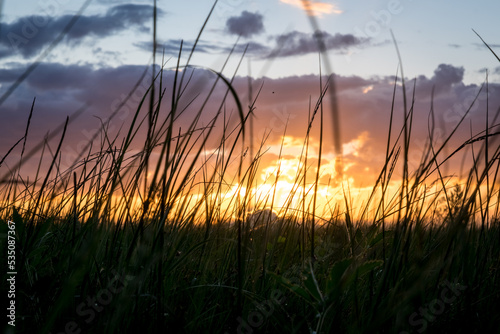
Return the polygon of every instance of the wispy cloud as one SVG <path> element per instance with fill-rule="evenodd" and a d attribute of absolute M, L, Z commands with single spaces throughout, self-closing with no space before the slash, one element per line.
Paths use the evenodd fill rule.
<path fill-rule="evenodd" d="M 164 41 L 157 41 L 156 48 L 158 54 L 165 52 L 166 55 L 177 56 L 179 53 L 181 41 L 183 45 L 183 53 L 185 54 L 190 52 L 195 45 L 195 41 L 176 39 L 169 39 Z M 219 45 L 205 40 L 200 39 L 196 45 L 196 52 L 200 53 L 213 54 L 227 53 L 228 47 Z M 146 51 L 150 52 L 153 46 L 152 42 L 147 42 L 143 41 L 134 43 L 134 46 Z"/>
<path fill-rule="evenodd" d="M 371 39 L 360 37 L 350 34 L 344 34 L 336 33 L 334 36 L 326 32 L 306 33 L 294 31 L 285 34 L 274 36 L 270 36 L 269 40 L 272 44 L 268 45 L 253 41 L 246 43 L 241 43 L 234 48 L 234 52 L 241 53 L 246 50 L 246 54 L 253 56 L 259 59 L 278 58 L 300 56 L 320 52 L 318 39 L 321 38 L 326 50 L 336 52 L 342 54 L 347 52 L 351 47 L 366 47 L 371 45 Z M 233 49 L 233 45 L 200 40 L 197 45 L 197 52 L 212 54 L 216 54 L 221 53 L 226 54 Z M 164 40 L 157 43 L 157 50 L 160 54 L 164 52 L 169 55 L 178 55 L 181 40 L 175 39 Z M 134 45 L 144 50 L 151 50 L 152 42 L 139 42 Z M 190 50 L 194 45 L 194 41 L 184 41 L 183 50 Z"/>
<path fill-rule="evenodd" d="M 340 14 L 343 12 L 336 5 L 329 3 L 311 0 L 279 0 L 283 3 L 291 5 L 300 8 L 304 10 L 311 16 L 318 16 L 320 17 L 326 14 Z"/>
<path fill-rule="evenodd" d="M 350 47 L 358 46 L 357 47 L 368 45 L 371 39 L 354 36 L 351 34 L 344 34 L 336 33 L 334 36 L 326 32 L 319 32 L 308 34 L 296 31 L 292 31 L 292 32 L 274 37 L 277 46 L 273 52 L 268 57 L 285 57 L 315 53 L 319 52 L 319 41 L 320 37 L 327 51 L 328 50 L 333 50 L 341 52 L 345 52 Z"/>
<path fill-rule="evenodd" d="M 482 49 L 480 48 L 485 48 L 485 45 L 482 43 L 473 43 L 477 48 Z M 488 46 L 492 48 L 500 48 L 500 44 L 492 44 L 488 43 Z"/>

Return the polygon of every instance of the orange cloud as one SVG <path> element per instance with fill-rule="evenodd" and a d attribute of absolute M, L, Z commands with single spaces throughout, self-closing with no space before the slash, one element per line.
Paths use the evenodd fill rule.
<path fill-rule="evenodd" d="M 287 4 L 303 9 L 307 12 L 309 16 L 317 16 L 321 17 L 325 14 L 341 14 L 342 12 L 336 5 L 312 0 L 279 0 L 283 3 Z"/>

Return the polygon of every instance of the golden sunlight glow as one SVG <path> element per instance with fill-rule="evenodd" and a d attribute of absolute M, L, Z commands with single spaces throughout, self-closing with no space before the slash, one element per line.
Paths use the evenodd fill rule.
<path fill-rule="evenodd" d="M 59 194 L 65 213 L 70 214 L 78 212 L 81 218 L 92 215 L 92 210 L 83 209 L 96 205 L 104 213 L 109 214 L 112 221 L 136 220 L 155 216 L 162 207 L 168 206 L 167 218 L 172 221 L 183 221 L 187 219 L 195 223 L 204 223 L 209 216 L 219 222 L 233 222 L 238 218 L 259 210 L 270 209 L 279 217 L 294 215 L 311 218 L 313 213 L 318 221 L 322 219 L 327 221 L 333 217 L 341 217 L 348 212 L 351 218 L 363 220 L 390 216 L 397 212 L 401 198 L 401 181 L 396 177 L 387 183 L 383 193 L 379 183 L 374 191 L 375 180 L 382 166 L 372 165 L 361 165 L 367 143 L 371 140 L 369 132 L 363 132 L 343 145 L 343 174 L 339 173 L 335 154 L 328 151 L 323 152 L 318 172 L 318 139 L 309 137 L 307 160 L 305 157 L 304 140 L 291 136 L 284 136 L 274 144 L 263 148 L 266 152 L 259 163 L 251 164 L 249 158 L 241 162 L 243 171 L 238 177 L 235 169 L 228 168 L 221 176 L 221 181 L 207 182 L 209 171 L 193 176 L 190 186 L 183 187 L 167 204 L 160 201 L 160 197 L 152 197 L 148 202 L 141 188 L 124 196 L 118 189 L 109 197 L 96 196 L 91 193 L 77 195 L 75 208 L 72 192 Z M 440 183 L 430 178 L 419 187 L 418 201 L 429 203 L 432 207 L 429 212 L 441 212 L 444 201 L 444 194 Z M 48 198 L 41 203 L 41 211 L 49 211 L 54 199 Z M 465 181 L 453 178 L 446 185 L 447 189 L 453 191 L 453 185 Z M 30 201 L 16 203 L 20 209 L 29 210 Z M 207 166 L 212 166 L 213 155 L 202 162 Z M 147 178 L 151 180 L 153 176 L 150 171 Z M 483 189 L 481 194 L 487 194 L 487 189 Z M 213 151 L 214 157 L 221 152 Z M 251 165 L 256 168 L 246 171 Z M 383 210 L 378 206 L 383 202 Z M 486 205 L 484 200 L 479 206 Z"/>
<path fill-rule="evenodd" d="M 337 6 L 333 4 L 316 1 L 310 0 L 280 0 L 281 2 L 306 10 L 309 16 L 317 16 L 321 17 L 325 14 L 340 14 L 343 12 Z"/>
<path fill-rule="evenodd" d="M 356 157 L 359 156 L 359 152 L 360 150 L 368 140 L 369 139 L 369 135 L 368 131 L 364 131 L 355 139 L 343 145 L 343 151 L 344 155 L 349 155 L 351 154 Z"/>
<path fill-rule="evenodd" d="M 297 158 L 293 159 L 282 159 L 271 166 L 264 168 L 261 177 L 262 181 L 267 182 L 271 176 L 275 179 L 278 176 L 279 179 L 283 180 L 283 178 L 288 182 L 295 183 L 298 175 L 303 167 L 303 163 Z M 274 180 L 270 181 L 274 183 Z"/>
<path fill-rule="evenodd" d="M 292 207 L 297 208 L 307 207 L 310 211 L 315 193 L 315 187 L 317 168 L 318 145 L 312 137 L 310 141 L 307 169 L 304 165 L 304 143 L 302 139 L 291 136 L 283 136 L 279 144 L 271 145 L 268 152 L 282 157 L 271 161 L 261 168 L 251 192 L 242 194 L 240 191 L 240 197 L 246 194 L 261 207 L 271 207 L 279 214 L 279 209 Z M 329 152 L 324 152 L 319 172 L 315 212 L 321 216 L 328 216 L 334 211 L 334 207 L 344 206 L 344 191 L 342 187 L 346 189 L 354 189 L 355 179 L 347 174 L 348 170 L 357 164 L 352 160 L 344 162 L 344 181 L 340 180 L 336 170 L 335 155 Z M 369 132 L 363 132 L 356 138 L 345 144 L 343 148 L 345 156 L 358 157 L 362 148 L 369 139 Z M 241 187 L 235 186 L 225 196 L 226 203 L 222 206 L 228 208 L 229 203 Z M 367 199 L 372 189 L 365 189 L 361 191 L 355 191 L 357 196 Z"/>
<path fill-rule="evenodd" d="M 369 85 L 369 86 L 364 87 L 362 91 L 363 91 L 363 94 L 366 94 L 372 90 L 373 90 L 374 86 L 373 88 L 373 85 Z"/>

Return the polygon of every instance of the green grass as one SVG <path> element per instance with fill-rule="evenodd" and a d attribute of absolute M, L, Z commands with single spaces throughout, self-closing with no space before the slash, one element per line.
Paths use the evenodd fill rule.
<path fill-rule="evenodd" d="M 105 123 L 73 166 L 65 170 L 60 163 L 61 148 L 72 124 L 67 120 L 60 128 L 57 149 L 46 143 L 26 154 L 1 182 L 2 252 L 7 252 L 7 219 L 15 222 L 17 247 L 17 332 L 51 333 L 70 332 L 109 333 L 238 333 L 265 332 L 300 333 L 453 332 L 499 332 L 500 276 L 500 229 L 498 203 L 499 149 L 489 146 L 498 133 L 491 133 L 494 124 L 486 125 L 485 131 L 463 141 L 463 147 L 475 147 L 464 183 L 451 187 L 442 173 L 443 151 L 467 114 L 440 147 L 435 145 L 432 125 L 429 130 L 429 141 L 418 167 L 411 171 L 409 161 L 414 100 L 405 101 L 404 110 L 390 109 L 386 157 L 368 203 L 356 203 L 344 188 L 345 201 L 337 206 L 329 218 L 316 216 L 316 195 L 309 202 L 304 190 L 300 204 L 276 207 L 272 190 L 266 200 L 258 200 L 249 193 L 234 196 L 231 207 L 224 209 L 220 202 L 232 184 L 249 187 L 257 182 L 256 172 L 265 150 L 265 142 L 245 153 L 243 149 L 251 136 L 251 116 L 259 95 L 245 111 L 230 78 L 222 76 L 223 69 L 214 72 L 214 85 L 206 89 L 208 102 L 216 85 L 227 88 L 217 110 L 207 110 L 208 103 L 201 103 L 189 128 L 180 130 L 176 118 L 192 109 L 184 90 L 190 83 L 189 62 L 181 66 L 181 48 L 176 66 L 166 69 L 162 65 L 131 119 L 130 127 L 112 136 Z M 323 129 L 323 96 L 329 89 L 329 83 L 319 83 L 322 94 L 310 114 L 301 160 L 310 168 L 309 132 L 315 121 Z M 18 173 L 30 156 L 51 151 L 49 164 L 41 158 L 35 181 L 21 180 Z M 294 186 L 318 186 L 319 174 L 311 178 L 303 167 L 298 173 Z M 162 78 L 166 70 L 175 72 L 174 85 L 165 89 Z M 392 122 L 394 112 L 406 115 L 400 127 Z M 200 119 L 207 111 L 215 115 L 211 122 L 202 125 Z M 207 150 L 208 142 L 214 138 L 219 139 L 217 150 Z M 396 195 L 387 193 L 390 184 L 400 183 Z M 394 168 L 402 168 L 402 180 L 393 179 Z M 360 210 L 358 215 L 353 215 L 353 201 Z M 231 109 L 239 124 L 230 121 Z M 280 214 L 267 216 L 265 208 Z M 8 290 L 4 276 L 1 291 Z M 193 197 L 192 187 L 202 196 Z M 141 144 L 142 150 L 131 152 Z M 140 206 L 132 206 L 136 198 Z"/>

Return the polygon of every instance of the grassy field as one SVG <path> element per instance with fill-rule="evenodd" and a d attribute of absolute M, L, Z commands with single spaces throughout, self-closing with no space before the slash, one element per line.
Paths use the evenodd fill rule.
<path fill-rule="evenodd" d="M 303 185 L 318 185 L 319 171 L 311 181 L 304 166 L 297 175 L 295 184 L 300 201 L 276 208 L 272 189 L 265 200 L 259 201 L 248 192 L 236 191 L 229 206 L 221 205 L 229 190 L 228 181 L 248 189 L 257 182 L 256 170 L 265 149 L 265 142 L 246 153 L 241 143 L 252 136 L 251 115 L 259 97 L 246 110 L 230 79 L 215 70 L 213 86 L 207 88 L 207 102 L 216 84 L 227 90 L 211 123 L 202 125 L 200 119 L 207 110 L 205 102 L 192 114 L 196 115 L 188 128 L 179 129 L 175 120 L 187 110 L 183 93 L 190 82 L 188 64 L 180 64 L 180 53 L 176 67 L 159 69 L 133 115 L 128 129 L 111 134 L 107 121 L 70 168 L 61 165 L 61 148 L 70 133 L 71 122 L 68 118 L 59 128 L 57 149 L 45 143 L 20 155 L 21 159 L 2 180 L 0 204 L 2 254 L 7 254 L 9 226 L 15 226 L 16 254 L 16 333 L 333 333 L 500 333 L 500 291 L 499 150 L 493 123 L 485 126 L 484 131 L 463 140 L 463 146 L 448 148 L 452 155 L 471 147 L 471 164 L 462 183 L 453 185 L 442 174 L 443 152 L 467 113 L 440 146 L 434 145 L 432 128 L 418 168 L 409 168 L 409 160 L 414 101 L 409 98 L 402 110 L 387 110 L 388 121 L 394 113 L 404 113 L 404 124 L 389 123 L 385 160 L 369 201 L 360 204 L 346 192 L 345 199 L 328 218 L 315 213 L 317 193 L 307 197 Z M 41 155 L 35 181 L 26 181 L 19 172 L 29 158 Z M 323 130 L 323 95 L 311 109 L 309 130 L 314 123 Z M 165 88 L 162 80 L 165 70 L 175 73 L 173 85 Z M 308 167 L 309 131 L 304 138 L 303 164 Z M 225 106 L 230 104 L 239 124 L 229 123 Z M 352 216 L 352 202 L 363 208 L 358 216 Z M 207 143 L 217 138 L 217 150 L 206 150 Z M 7 274 L 2 281 L 2 295 L 8 292 Z M 398 192 L 389 194 L 389 184 L 398 184 Z M 401 78 L 394 85 L 410 90 Z M 402 170 L 402 178 L 393 177 L 395 168 Z M 323 81 L 321 91 L 326 95 L 329 83 Z M 33 124 L 27 123 L 25 137 Z"/>

